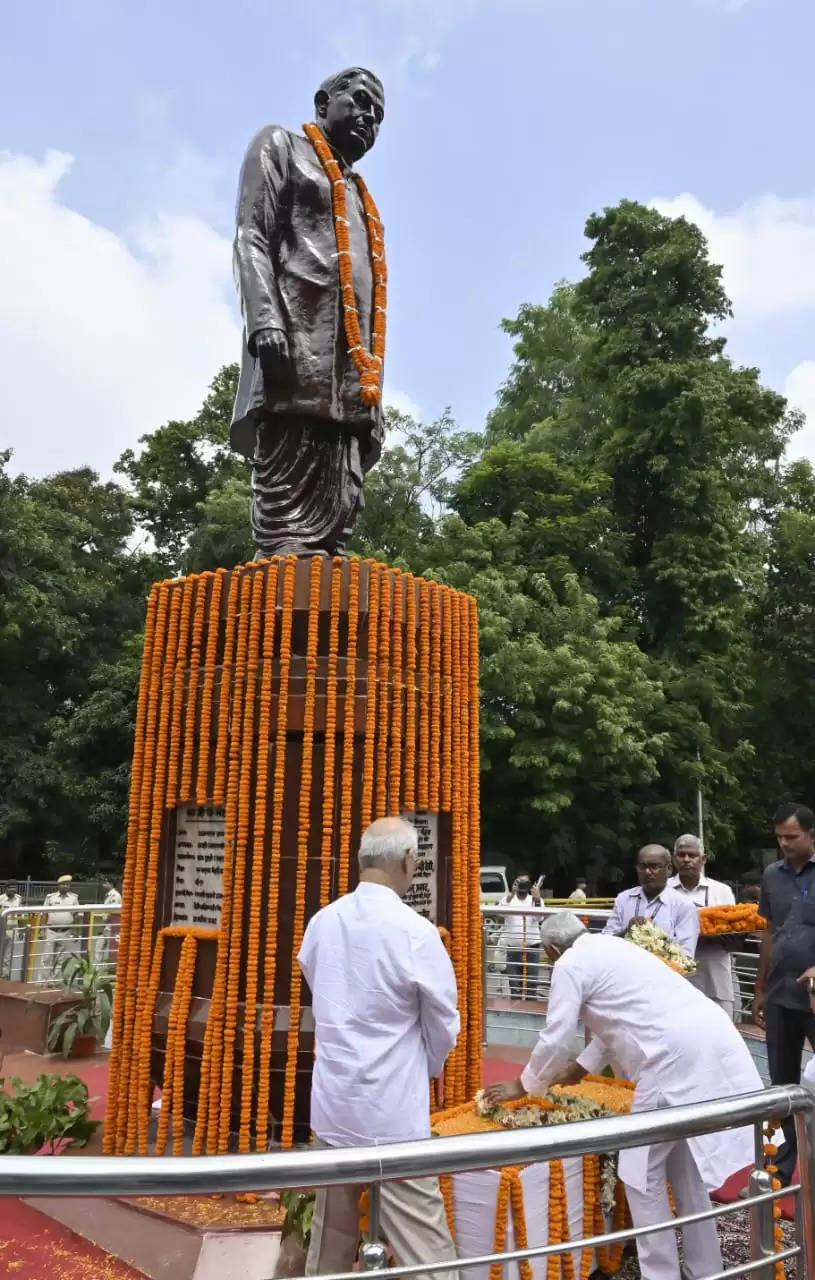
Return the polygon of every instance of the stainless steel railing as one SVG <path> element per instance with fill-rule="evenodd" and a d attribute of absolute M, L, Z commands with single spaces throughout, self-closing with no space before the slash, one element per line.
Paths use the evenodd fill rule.
<path fill-rule="evenodd" d="M 591 1248 L 707 1219 L 718 1219 L 747 1208 L 752 1216 L 751 1262 L 721 1271 L 709 1280 L 747 1274 L 771 1277 L 776 1261 L 796 1260 L 799 1280 L 810 1280 L 815 1271 L 815 1095 L 801 1086 L 784 1086 L 737 1097 L 564 1125 L 359 1148 L 310 1149 L 250 1156 L 184 1157 L 0 1157 L 0 1195 L 101 1196 L 167 1195 L 322 1187 L 341 1184 L 370 1184 L 370 1241 L 361 1250 L 362 1268 L 375 1277 L 418 1275 L 450 1268 L 451 1264 L 433 1260 L 421 1265 L 381 1268 L 383 1253 L 376 1240 L 381 1182 L 581 1156 L 683 1139 L 753 1124 L 756 1131 L 756 1162 L 747 1199 L 643 1228 L 604 1233 L 555 1244 L 523 1248 L 457 1259 L 455 1270 Z M 761 1162 L 763 1123 L 794 1115 L 799 1145 L 800 1183 L 777 1192 L 767 1189 Z M 796 1197 L 795 1243 L 774 1254 L 772 1203 L 780 1196 Z M 333 1280 L 354 1280 L 354 1272 L 334 1275 Z"/>
<path fill-rule="evenodd" d="M 66 908 L 35 906 L 12 907 L 0 909 L 0 978 L 46 988 L 60 987 L 60 961 L 67 954 L 88 955 L 100 969 L 114 977 L 118 950 L 121 907 L 105 904 L 85 904 Z M 49 918 L 57 912 L 61 915 L 70 914 L 71 920 L 67 923 L 52 924 Z"/>

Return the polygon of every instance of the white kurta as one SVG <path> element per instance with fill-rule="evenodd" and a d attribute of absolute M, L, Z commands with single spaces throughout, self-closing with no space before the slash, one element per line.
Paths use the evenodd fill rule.
<path fill-rule="evenodd" d="M 507 950 L 521 950 L 525 947 L 540 948 L 540 919 L 533 915 L 519 913 L 505 916 L 502 929 L 502 942 Z M 542 904 L 536 904 L 529 894 L 524 900 L 514 895 L 501 905 L 535 911 L 542 911 Z"/>
<path fill-rule="evenodd" d="M 697 970 L 690 980 L 694 986 L 712 999 L 732 1005 L 734 1001 L 734 993 L 731 954 L 720 940 L 709 939 L 701 942 L 696 951 Z M 671 878 L 668 883 L 673 890 L 694 904 L 697 909 L 708 906 L 731 905 L 735 903 L 735 897 L 729 886 L 702 874 L 697 885 L 692 889 L 686 889 L 682 884 L 678 875 Z"/>
<path fill-rule="evenodd" d="M 723 1011 L 658 958 L 622 939 L 600 935 L 583 935 L 553 966 L 547 1021 L 521 1078 L 526 1091 L 538 1094 L 556 1080 L 567 1065 L 581 1016 L 593 1038 L 578 1060 L 590 1072 L 596 1072 L 612 1061 L 619 1072 L 636 1083 L 632 1110 L 640 1111 L 737 1095 L 762 1089 L 762 1083 L 745 1043 Z M 745 1128 L 688 1139 L 697 1169 L 708 1190 L 718 1188 L 733 1173 L 753 1163 L 753 1130 Z M 649 1147 L 620 1152 L 619 1173 L 623 1181 L 639 1190 L 645 1191 Z"/>
<path fill-rule="evenodd" d="M 312 1082 L 311 1123 L 316 1136 L 331 1146 L 366 1145 L 429 1137 L 429 1080 L 439 1075 L 460 1031 L 455 975 L 436 926 L 407 906 L 389 887 L 363 881 L 356 890 L 319 911 L 309 923 L 297 958 L 312 993 L 312 1008 L 316 1026 L 316 1051 Z"/>

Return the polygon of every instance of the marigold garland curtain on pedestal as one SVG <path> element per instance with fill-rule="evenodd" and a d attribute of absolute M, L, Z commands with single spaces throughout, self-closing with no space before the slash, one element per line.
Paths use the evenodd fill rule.
<path fill-rule="evenodd" d="M 459 986 L 462 1033 L 436 1094 L 448 1105 L 460 1103 L 480 1086 L 482 1033 L 479 886 L 478 641 L 475 601 L 462 592 L 371 561 L 286 557 L 155 584 L 149 599 L 134 748 L 105 1149 L 109 1153 L 147 1152 L 153 1084 L 163 1088 L 156 1150 L 183 1150 L 185 1119 L 197 1153 L 226 1151 L 233 1137 L 240 1151 L 264 1150 L 273 1139 L 289 1145 L 306 1132 L 313 1035 L 308 998 L 295 959 L 309 915 L 356 884 L 356 851 L 361 831 L 373 818 L 400 812 L 434 824 L 436 849 L 426 860 L 438 925 L 446 931 Z M 200 919 L 176 919 L 178 833 L 184 812 L 222 824 L 218 885 Z M 195 886 L 213 886 L 203 873 Z"/>

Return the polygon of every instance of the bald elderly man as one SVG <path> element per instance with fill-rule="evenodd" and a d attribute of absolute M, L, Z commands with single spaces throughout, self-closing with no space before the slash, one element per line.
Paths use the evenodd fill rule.
<path fill-rule="evenodd" d="M 436 927 L 401 901 L 413 879 L 417 858 L 417 835 L 413 825 L 394 817 L 376 820 L 362 835 L 359 853 L 359 884 L 355 891 L 326 906 L 311 918 L 297 959 L 311 991 L 317 1045 L 312 1082 L 311 1123 L 317 1145 L 337 1147 L 405 1141 L 430 1137 L 429 1081 L 440 1074 L 460 1030 L 455 974 Z M 400 1265 L 450 1262 L 456 1257 L 437 1178 L 382 1183 L 381 1216 L 383 1232 Z M 347 1185 L 318 1189 L 305 1274 L 350 1271 L 357 1257 L 359 1187 Z M 452 1272 L 439 1268 L 436 1280 L 448 1280 Z"/>
<path fill-rule="evenodd" d="M 668 879 L 671 872 L 671 856 L 667 849 L 657 844 L 648 844 L 638 851 L 636 866 L 639 887 L 623 891 L 616 897 L 611 915 L 603 930 L 604 934 L 623 936 L 633 924 L 648 920 L 669 934 L 689 957 L 694 957 L 699 934 L 698 912 L 690 900 L 681 896 L 668 886 Z"/>

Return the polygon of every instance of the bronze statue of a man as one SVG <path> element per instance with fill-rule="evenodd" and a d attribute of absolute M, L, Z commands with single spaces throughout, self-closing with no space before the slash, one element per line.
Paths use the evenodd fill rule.
<path fill-rule="evenodd" d="M 231 429 L 232 446 L 253 461 L 251 520 L 258 558 L 276 554 L 341 554 L 362 503 L 363 477 L 380 456 L 382 437 L 381 388 L 384 347 L 385 289 L 384 247 L 377 209 L 352 167 L 374 144 L 384 115 L 384 92 L 378 77 L 363 68 L 351 68 L 327 79 L 315 94 L 316 125 L 304 125 L 305 137 L 278 126 L 266 126 L 251 143 L 241 173 L 233 264 L 245 322 L 242 364 Z"/>

